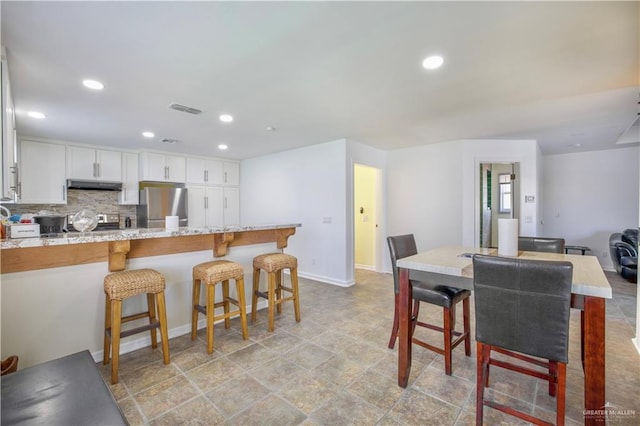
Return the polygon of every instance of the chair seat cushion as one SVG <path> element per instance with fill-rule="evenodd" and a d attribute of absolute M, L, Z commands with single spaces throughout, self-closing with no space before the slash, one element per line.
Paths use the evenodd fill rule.
<path fill-rule="evenodd" d="M 159 272 L 152 269 L 139 269 L 137 270 L 129 270 L 114 272 L 107 275 L 104 280 L 104 290 L 112 300 L 122 300 L 143 293 L 158 293 L 165 290 L 165 280 L 164 275 Z"/>
<path fill-rule="evenodd" d="M 412 280 L 412 293 L 414 299 L 443 307 L 450 308 L 461 300 L 470 296 L 471 291 L 447 286 L 433 284 L 423 281 Z"/>
<path fill-rule="evenodd" d="M 636 257 L 627 256 L 623 256 L 620 258 L 620 262 L 622 266 L 630 268 L 637 268 L 638 261 Z"/>
<path fill-rule="evenodd" d="M 232 279 L 243 279 L 244 275 L 243 266 L 238 263 L 226 260 L 219 260 L 215 261 L 204 262 L 193 267 L 192 275 L 194 280 L 200 280 L 208 284 L 213 284 Z"/>
<path fill-rule="evenodd" d="M 297 268 L 297 257 L 283 253 L 267 253 L 254 257 L 253 262 L 253 267 L 256 268 L 261 269 L 269 273 L 278 271 L 287 268 Z"/>

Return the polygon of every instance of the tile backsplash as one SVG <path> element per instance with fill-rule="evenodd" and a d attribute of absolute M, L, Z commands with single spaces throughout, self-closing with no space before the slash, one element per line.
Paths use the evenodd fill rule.
<path fill-rule="evenodd" d="M 51 204 L 25 204 L 5 205 L 11 210 L 12 214 L 38 213 L 39 211 L 46 210 L 56 214 L 65 215 L 74 214 L 83 209 L 88 209 L 98 213 L 105 213 L 112 214 L 119 213 L 120 217 L 120 227 L 124 229 L 124 222 L 126 217 L 130 217 L 132 222 L 132 227 L 136 227 L 136 205 L 118 205 L 118 198 L 119 192 L 115 191 L 86 190 L 76 189 L 69 189 L 67 193 L 67 205 Z"/>

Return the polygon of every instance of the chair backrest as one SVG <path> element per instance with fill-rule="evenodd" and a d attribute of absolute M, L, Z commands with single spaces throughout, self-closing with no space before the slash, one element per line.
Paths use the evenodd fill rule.
<path fill-rule="evenodd" d="M 570 262 L 527 260 L 492 256 L 474 255 L 473 260 L 474 289 L 477 341 L 509 350 L 566 363 L 567 359 L 571 290 L 573 267 Z"/>
<path fill-rule="evenodd" d="M 394 287 L 395 293 L 399 293 L 399 272 L 397 266 L 397 260 L 416 254 L 417 254 L 417 248 L 413 234 L 405 234 L 407 235 L 391 236 L 387 237 L 387 238 L 392 266 L 394 281 Z"/>
<path fill-rule="evenodd" d="M 521 237 L 518 238 L 518 249 L 522 251 L 547 252 L 554 253 L 564 253 L 565 244 L 565 240 L 561 238 L 530 237 Z"/>

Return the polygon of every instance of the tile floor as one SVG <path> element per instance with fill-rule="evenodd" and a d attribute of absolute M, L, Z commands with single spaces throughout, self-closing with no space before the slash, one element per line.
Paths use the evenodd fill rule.
<path fill-rule="evenodd" d="M 170 340 L 171 365 L 163 366 L 160 350 L 143 349 L 121 356 L 120 384 L 109 386 L 130 424 L 175 425 L 179 424 L 278 425 L 473 425 L 475 420 L 475 342 L 472 342 L 472 358 L 465 357 L 463 345 L 454 350 L 453 376 L 444 375 L 442 357 L 415 345 L 409 386 L 405 390 L 396 385 L 397 351 L 387 348 L 393 313 L 392 275 L 359 270 L 356 274 L 357 284 L 349 289 L 300 279 L 302 322 L 294 322 L 292 305 L 287 305 L 276 321 L 276 331 L 266 332 L 266 310 L 259 311 L 257 322 L 249 327 L 249 340 L 242 340 L 238 320 L 233 320 L 230 331 L 217 324 L 215 331 L 215 352 L 206 355 L 204 329 L 194 343 L 187 334 Z M 614 273 L 607 273 L 615 296 L 607 305 L 607 401 L 622 410 L 635 410 L 636 414 L 611 417 L 609 424 L 640 424 L 640 357 L 631 343 L 635 327 L 636 286 L 621 279 Z M 492 394 L 536 415 L 554 419 L 555 400 L 550 398 L 542 381 L 495 368 L 491 371 Z M 570 358 L 567 382 L 567 425 L 583 424 L 583 380 L 579 358 L 579 311 L 572 311 Z M 485 412 L 485 424 L 523 424 L 519 420 L 488 408 Z M 441 309 L 423 304 L 421 319 L 441 321 Z M 424 337 L 440 345 L 441 337 L 434 333 Z M 106 381 L 109 368 L 99 363 Z"/>

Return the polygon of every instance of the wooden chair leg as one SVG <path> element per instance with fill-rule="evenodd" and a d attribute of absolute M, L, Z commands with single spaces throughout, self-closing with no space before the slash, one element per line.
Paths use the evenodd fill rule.
<path fill-rule="evenodd" d="M 110 361 L 111 343 L 111 339 L 107 334 L 107 330 L 111 328 L 111 301 L 108 295 L 105 292 L 105 319 L 104 336 L 103 359 L 103 365 L 107 365 Z M 112 330 L 109 331 L 112 332 Z"/>
<path fill-rule="evenodd" d="M 394 302 L 394 316 L 391 335 L 388 345 L 388 349 L 393 349 L 395 345 L 396 339 L 397 341 L 397 336 L 399 325 L 398 313 L 399 295 L 398 293 L 395 293 Z"/>
<path fill-rule="evenodd" d="M 550 377 L 548 385 L 548 391 L 550 396 L 556 397 L 557 389 L 558 362 L 550 361 L 548 370 Z"/>
<path fill-rule="evenodd" d="M 223 307 L 223 311 L 225 315 L 224 321 L 225 325 L 225 329 L 230 329 L 230 318 L 228 317 L 229 311 L 229 280 L 224 280 L 222 283 L 222 291 Z"/>
<path fill-rule="evenodd" d="M 274 316 L 275 294 L 275 290 L 276 282 L 275 273 L 268 273 L 268 329 L 270 332 L 274 331 Z"/>
<path fill-rule="evenodd" d="M 412 319 L 412 323 L 411 336 L 413 336 L 417 322 L 419 317 L 420 305 L 420 301 L 418 300 L 414 300 L 413 309 Z"/>
<path fill-rule="evenodd" d="M 214 340 L 214 316 L 215 308 L 214 303 L 215 289 L 215 285 L 211 284 L 207 284 L 207 302 L 206 311 L 207 333 L 207 353 L 211 354 L 213 352 Z"/>
<path fill-rule="evenodd" d="M 443 308 L 443 323 L 444 345 L 445 375 L 452 375 L 452 327 L 454 310 L 447 308 Z"/>
<path fill-rule="evenodd" d="M 481 426 L 483 423 L 484 391 L 486 379 L 485 378 L 487 362 L 485 355 L 484 344 L 477 342 L 477 360 L 476 383 L 476 425 Z"/>
<path fill-rule="evenodd" d="M 198 311 L 195 306 L 200 304 L 200 289 L 201 285 L 200 280 L 193 279 L 192 300 L 192 313 L 191 336 L 191 340 L 195 340 L 197 336 Z"/>
<path fill-rule="evenodd" d="M 170 357 L 168 343 L 168 327 L 166 313 L 166 308 L 165 297 L 164 292 L 158 292 L 156 296 L 158 307 L 158 317 L 160 325 L 161 345 L 162 345 L 163 357 L 164 364 L 170 364 Z M 156 333 L 155 328 L 153 331 L 155 335 Z"/>
<path fill-rule="evenodd" d="M 147 303 L 149 319 L 149 324 L 153 324 L 156 320 L 156 299 L 155 294 L 151 293 L 147 293 Z M 157 348 L 157 332 L 155 328 L 150 330 L 150 335 L 152 344 L 152 348 Z"/>
<path fill-rule="evenodd" d="M 557 363 L 557 376 L 558 380 L 557 387 L 557 407 L 556 424 L 559 426 L 564 426 L 565 420 L 564 421 L 566 406 L 566 363 Z"/>
<path fill-rule="evenodd" d="M 259 287 L 260 273 L 261 270 L 258 268 L 254 268 L 253 273 L 252 299 L 252 303 L 251 322 L 255 322 L 256 318 L 257 310 L 257 303 Z"/>
<path fill-rule="evenodd" d="M 283 278 L 283 270 L 279 270 L 274 273 L 276 281 L 275 293 L 276 299 L 276 310 L 279 315 L 282 311 L 282 304 L 283 292 L 282 288 Z"/>
<path fill-rule="evenodd" d="M 463 331 L 466 335 L 464 345 L 465 343 L 465 356 L 471 356 L 471 344 L 470 321 L 470 304 L 468 296 L 467 298 L 463 299 Z"/>
<path fill-rule="evenodd" d="M 301 318 L 300 311 L 299 284 L 298 279 L 297 268 L 291 268 L 290 273 L 292 285 L 293 295 L 294 311 L 296 322 L 300 322 Z"/>
<path fill-rule="evenodd" d="M 111 305 L 111 342 L 112 350 L 111 373 L 111 384 L 118 384 L 119 353 L 120 347 L 121 320 L 122 314 L 122 300 L 112 300 Z"/>
<path fill-rule="evenodd" d="M 244 280 L 245 279 L 241 278 L 236 280 L 236 289 L 238 300 L 240 312 L 241 327 L 242 331 L 243 339 L 246 340 L 248 339 L 248 331 L 246 313 L 246 307 L 244 287 Z"/>

